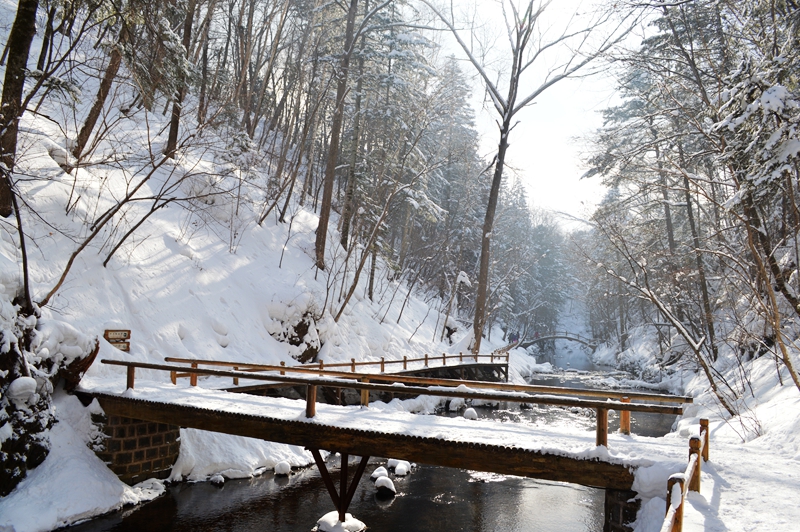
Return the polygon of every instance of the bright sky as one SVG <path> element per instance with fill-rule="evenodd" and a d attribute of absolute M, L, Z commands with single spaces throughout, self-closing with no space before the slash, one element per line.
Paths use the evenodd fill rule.
<path fill-rule="evenodd" d="M 570 217 L 586 218 L 605 195 L 606 188 L 601 185 L 598 178 L 580 179 L 586 170 L 581 158 L 586 149 L 581 138 L 603 125 L 600 111 L 613 103 L 613 86 L 609 80 L 596 77 L 582 80 L 565 80 L 553 86 L 540 96 L 533 105 L 518 114 L 519 123 L 510 136 L 510 146 L 506 157 L 507 167 L 504 179 L 513 179 L 516 173 L 526 188 L 531 206 L 565 214 L 557 218 L 567 229 L 584 225 L 570 220 Z M 482 151 L 488 160 L 496 153 L 499 137 L 493 116 L 486 110 L 479 113 Z"/>
<path fill-rule="evenodd" d="M 507 153 L 505 179 L 520 178 L 525 186 L 532 206 L 567 214 L 559 219 L 566 228 L 583 226 L 569 217 L 586 218 L 605 195 L 605 189 L 597 179 L 579 179 L 586 170 L 582 163 L 582 155 L 586 151 L 580 139 L 601 126 L 602 120 L 599 111 L 614 104 L 614 84 L 611 79 L 599 75 L 584 79 L 568 79 L 551 86 L 528 107 L 517 114 L 518 124 L 509 136 L 510 147 Z M 496 122 L 498 115 L 489 102 L 483 105 L 484 85 L 466 59 L 462 64 L 463 71 L 473 78 L 476 87 L 473 105 L 477 111 L 482 153 L 488 161 L 496 154 L 499 137 Z M 494 28 L 491 33 L 499 35 L 492 49 L 499 64 L 510 64 L 510 49 L 505 34 L 500 1 L 461 0 L 458 4 L 464 6 L 474 2 L 478 4 L 479 21 L 488 21 Z M 581 10 L 592 0 L 555 0 L 545 11 L 544 27 L 552 20 L 554 29 L 561 28 L 576 9 Z M 531 71 L 523 75 L 523 85 L 519 93 L 526 95 L 543 81 L 542 72 Z M 446 49 L 460 57 L 465 57 L 452 38 L 444 36 L 439 39 Z M 528 3 L 524 0 L 511 0 L 522 7 Z M 557 31 L 551 31 L 543 41 L 548 41 Z M 463 38 L 467 39 L 467 32 L 462 32 Z M 495 75 L 489 67 L 490 76 Z M 506 89 L 500 91 L 505 95 Z"/>

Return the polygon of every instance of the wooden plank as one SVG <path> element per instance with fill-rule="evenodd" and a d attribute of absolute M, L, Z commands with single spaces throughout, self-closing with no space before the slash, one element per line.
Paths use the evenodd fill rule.
<path fill-rule="evenodd" d="M 633 482 L 633 467 L 605 462 L 598 459 L 583 460 L 517 448 L 431 438 L 336 427 L 309 422 L 280 420 L 262 416 L 218 412 L 191 406 L 152 402 L 111 395 L 95 394 L 107 415 L 115 415 L 249 437 L 319 449 L 328 449 L 359 456 L 377 456 L 397 458 L 427 464 L 574 483 L 599 488 L 629 490 Z"/>

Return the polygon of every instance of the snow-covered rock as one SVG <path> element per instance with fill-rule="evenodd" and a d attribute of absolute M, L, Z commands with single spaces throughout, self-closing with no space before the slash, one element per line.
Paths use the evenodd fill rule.
<path fill-rule="evenodd" d="M 282 460 L 276 464 L 274 469 L 275 475 L 287 476 L 291 474 L 291 466 L 288 461 Z"/>
<path fill-rule="evenodd" d="M 379 495 L 384 496 L 394 496 L 396 493 L 396 489 L 392 480 L 385 476 L 381 476 L 376 480 L 375 485 Z"/>
<path fill-rule="evenodd" d="M 478 418 L 478 415 L 474 408 L 467 408 L 462 416 L 466 419 L 473 420 Z"/>
<path fill-rule="evenodd" d="M 381 477 L 388 477 L 388 473 L 387 469 L 383 466 L 379 466 L 372 473 L 370 478 L 373 480 L 379 479 Z"/>
<path fill-rule="evenodd" d="M 345 514 L 345 519 L 344 523 L 339 520 L 337 511 L 331 511 L 318 520 L 316 529 L 320 532 L 360 532 L 366 529 L 366 525 L 348 513 Z"/>

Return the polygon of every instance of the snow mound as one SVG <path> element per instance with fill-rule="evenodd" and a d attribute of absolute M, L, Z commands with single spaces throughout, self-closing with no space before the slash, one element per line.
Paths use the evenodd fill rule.
<path fill-rule="evenodd" d="M 345 521 L 343 522 L 339 521 L 338 515 L 338 511 L 331 511 L 318 520 L 316 529 L 320 532 L 360 532 L 366 529 L 366 525 L 348 513 L 345 514 Z"/>
<path fill-rule="evenodd" d="M 462 416 L 466 419 L 472 420 L 477 419 L 478 419 L 478 415 L 474 408 L 467 408 Z"/>

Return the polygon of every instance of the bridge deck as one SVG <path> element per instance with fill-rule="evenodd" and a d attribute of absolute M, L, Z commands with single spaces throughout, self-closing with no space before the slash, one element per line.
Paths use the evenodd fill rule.
<path fill-rule="evenodd" d="M 643 445 L 649 438 L 617 436 L 612 449 L 595 446 L 594 432 L 573 427 L 539 427 L 531 423 L 501 423 L 496 421 L 417 415 L 400 410 L 393 404 L 375 404 L 369 408 L 336 406 L 319 404 L 314 419 L 305 418 L 305 401 L 243 395 L 193 387 L 178 387 L 157 382 L 137 381 L 137 387 L 119 394 L 117 390 L 83 389 L 96 396 L 108 414 L 257 438 L 265 440 L 342 452 L 352 455 L 394 457 L 427 464 L 486 471 L 582 484 L 601 488 L 630 489 L 633 482 L 633 472 L 637 467 L 651 465 L 652 461 L 635 457 L 646 454 Z"/>

